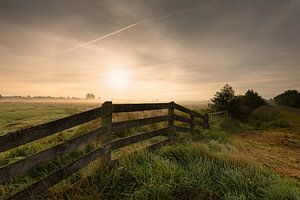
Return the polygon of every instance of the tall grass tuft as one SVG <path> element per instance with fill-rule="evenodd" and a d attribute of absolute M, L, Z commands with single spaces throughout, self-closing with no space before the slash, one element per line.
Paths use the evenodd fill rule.
<path fill-rule="evenodd" d="M 264 106 L 255 110 L 249 117 L 249 123 L 257 129 L 262 129 L 281 128 L 285 128 L 290 126 L 290 124 L 285 120 L 283 118 L 281 114 L 276 108 L 269 106 Z"/>
<path fill-rule="evenodd" d="M 189 143 L 170 146 L 156 152 L 148 152 L 144 151 L 127 158 L 122 159 L 117 167 L 113 168 L 107 167 L 96 172 L 95 175 L 85 179 L 83 185 L 87 184 L 92 186 L 91 191 L 95 191 L 100 195 L 102 199 L 299 199 L 300 193 L 297 187 L 291 183 L 272 173 L 264 169 L 254 166 L 247 165 L 232 161 L 221 156 L 216 156 L 213 152 L 205 151 L 199 143 L 189 142 Z"/>

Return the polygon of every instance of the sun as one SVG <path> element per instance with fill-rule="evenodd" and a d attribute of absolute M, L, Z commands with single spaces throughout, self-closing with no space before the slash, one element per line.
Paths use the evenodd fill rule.
<path fill-rule="evenodd" d="M 127 71 L 122 69 L 116 69 L 111 71 L 110 71 L 108 75 L 108 81 L 110 85 L 111 86 L 116 89 L 123 89 L 127 87 L 129 82 L 129 75 Z"/>

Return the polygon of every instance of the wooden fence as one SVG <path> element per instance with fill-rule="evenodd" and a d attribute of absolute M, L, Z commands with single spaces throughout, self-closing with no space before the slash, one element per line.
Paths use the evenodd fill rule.
<path fill-rule="evenodd" d="M 228 116 L 228 112 L 226 111 L 221 111 L 219 112 L 209 113 L 208 115 L 208 119 L 210 123 L 215 121 L 219 118 L 224 118 Z"/>
<path fill-rule="evenodd" d="M 158 148 L 171 142 L 176 132 L 186 132 L 194 134 L 197 127 L 204 128 L 209 128 L 208 115 L 203 115 L 173 102 L 167 103 L 143 104 L 112 104 L 112 102 L 104 102 L 101 107 L 43 124 L 4 135 L 0 136 L 0 152 L 7 151 L 20 146 L 46 137 L 96 119 L 101 119 L 102 126 L 86 134 L 78 136 L 58 145 L 52 147 L 37 153 L 31 156 L 0 168 L 0 184 L 10 181 L 34 168 L 39 167 L 61 156 L 66 153 L 70 153 L 80 147 L 101 138 L 103 145 L 68 165 L 62 167 L 57 171 L 43 179 L 31 185 L 25 189 L 14 194 L 8 199 L 29 199 L 53 186 L 92 162 L 101 157 L 107 162 L 111 162 L 111 151 L 158 136 L 167 136 L 167 139 L 151 145 L 147 148 L 153 149 Z M 134 112 L 156 110 L 165 110 L 169 112 L 165 115 L 145 118 L 118 122 L 112 122 L 112 117 L 114 113 Z M 167 122 L 168 126 L 151 131 L 113 140 L 112 133 L 122 130 L 162 122 Z M 178 121 L 187 124 L 185 127 L 176 125 L 174 121 Z M 185 116 L 176 114 L 173 110 L 178 110 L 186 114 Z"/>

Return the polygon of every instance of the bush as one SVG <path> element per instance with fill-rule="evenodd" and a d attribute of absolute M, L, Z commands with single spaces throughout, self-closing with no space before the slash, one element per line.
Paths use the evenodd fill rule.
<path fill-rule="evenodd" d="M 251 124 L 257 129 L 263 129 L 278 128 L 282 128 L 289 127 L 289 123 L 287 121 L 283 120 L 281 115 L 280 115 L 279 111 L 274 108 L 270 106 L 264 106 L 257 109 L 250 115 L 249 120 L 250 124 Z"/>
<path fill-rule="evenodd" d="M 280 105 L 293 107 L 298 108 L 300 108 L 300 93 L 296 90 L 288 90 L 283 93 L 275 97 L 274 98 L 275 102 L 279 104 Z"/>
<path fill-rule="evenodd" d="M 261 106 L 262 106 L 266 105 L 266 101 L 260 96 L 259 97 L 258 93 L 252 90 L 248 90 L 245 94 L 246 95 L 240 96 L 240 100 L 241 112 L 243 115 L 247 116 L 256 109 Z"/>
<path fill-rule="evenodd" d="M 266 122 L 262 122 L 258 128 L 263 129 L 279 128 L 286 128 L 290 126 L 291 125 L 287 122 L 283 120 L 273 120 L 275 121 Z"/>
<path fill-rule="evenodd" d="M 211 110 L 213 111 L 228 111 L 229 115 L 232 117 L 240 119 L 245 119 L 257 108 L 261 106 L 263 106 L 267 104 L 265 100 L 260 96 L 259 97 L 258 93 L 252 90 L 248 90 L 245 94 L 246 95 L 235 96 L 233 88 L 227 84 L 221 89 L 221 91 L 220 92 L 216 92 L 215 96 L 210 100 L 214 103 L 210 105 Z"/>
<path fill-rule="evenodd" d="M 280 113 L 272 107 L 270 106 L 263 106 L 257 109 L 251 114 L 249 119 L 253 121 L 257 121 L 266 122 L 272 121 L 281 118 Z"/>

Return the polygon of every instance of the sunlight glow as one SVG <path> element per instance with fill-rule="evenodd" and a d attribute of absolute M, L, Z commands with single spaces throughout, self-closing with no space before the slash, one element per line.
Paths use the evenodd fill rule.
<path fill-rule="evenodd" d="M 111 86 L 115 89 L 123 89 L 127 87 L 129 82 L 129 75 L 127 71 L 120 69 L 116 69 L 111 71 L 110 71 L 108 75 L 108 81 L 110 85 Z"/>

